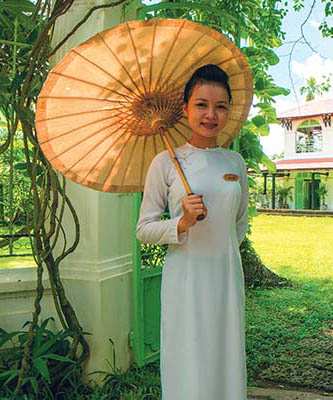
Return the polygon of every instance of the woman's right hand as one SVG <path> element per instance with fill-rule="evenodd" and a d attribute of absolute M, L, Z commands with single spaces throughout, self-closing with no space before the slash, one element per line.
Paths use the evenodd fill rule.
<path fill-rule="evenodd" d="M 207 214 L 207 210 L 202 200 L 202 195 L 190 194 L 182 199 L 183 215 L 180 219 L 178 225 L 178 233 L 187 232 L 189 228 L 193 226 L 198 222 L 197 217 L 202 214 L 206 216 Z"/>

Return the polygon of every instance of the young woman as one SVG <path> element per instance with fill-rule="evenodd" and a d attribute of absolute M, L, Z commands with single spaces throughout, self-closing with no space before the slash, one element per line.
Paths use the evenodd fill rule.
<path fill-rule="evenodd" d="M 161 299 L 162 303 L 161 330 L 161 375 L 163 400 L 246 400 L 246 369 L 244 331 L 244 285 L 239 246 L 247 231 L 248 190 L 246 169 L 243 159 L 238 153 L 217 146 L 217 136 L 227 124 L 231 95 L 227 74 L 216 65 L 206 65 L 196 71 L 185 87 L 183 110 L 191 130 L 191 140 L 175 150 L 194 195 L 187 196 L 182 183 L 168 152 L 163 152 L 155 157 L 148 172 L 137 230 L 138 239 L 146 243 L 169 243 L 168 252 L 163 270 Z M 161 221 L 160 217 L 168 204 L 171 220 Z M 196 219 L 201 214 L 207 216 L 201 222 Z"/>

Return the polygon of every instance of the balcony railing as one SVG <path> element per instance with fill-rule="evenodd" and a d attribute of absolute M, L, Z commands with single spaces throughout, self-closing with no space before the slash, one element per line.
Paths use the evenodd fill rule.
<path fill-rule="evenodd" d="M 307 153 L 318 152 L 322 151 L 322 136 L 318 136 L 314 139 L 306 139 L 302 138 L 302 139 L 297 141 L 296 144 L 296 153 Z"/>

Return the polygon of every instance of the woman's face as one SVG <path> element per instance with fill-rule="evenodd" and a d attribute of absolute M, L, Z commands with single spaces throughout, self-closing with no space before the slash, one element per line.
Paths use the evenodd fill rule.
<path fill-rule="evenodd" d="M 192 137 L 202 140 L 214 138 L 222 131 L 226 124 L 228 119 L 229 102 L 229 98 L 227 90 L 218 84 L 212 83 L 202 83 L 200 84 L 196 84 L 189 99 L 188 103 L 183 105 L 184 114 L 187 116 L 189 125 L 192 131 Z"/>

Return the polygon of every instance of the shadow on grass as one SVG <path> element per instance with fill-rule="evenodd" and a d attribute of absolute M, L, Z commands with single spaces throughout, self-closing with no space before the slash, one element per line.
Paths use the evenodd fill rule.
<path fill-rule="evenodd" d="M 246 315 L 246 339 L 249 382 L 253 384 L 264 381 L 279 383 L 326 391 L 333 392 L 333 317 L 332 313 L 333 295 L 333 279 L 303 279 L 294 281 L 293 288 L 257 289 L 249 290 L 247 294 Z"/>

